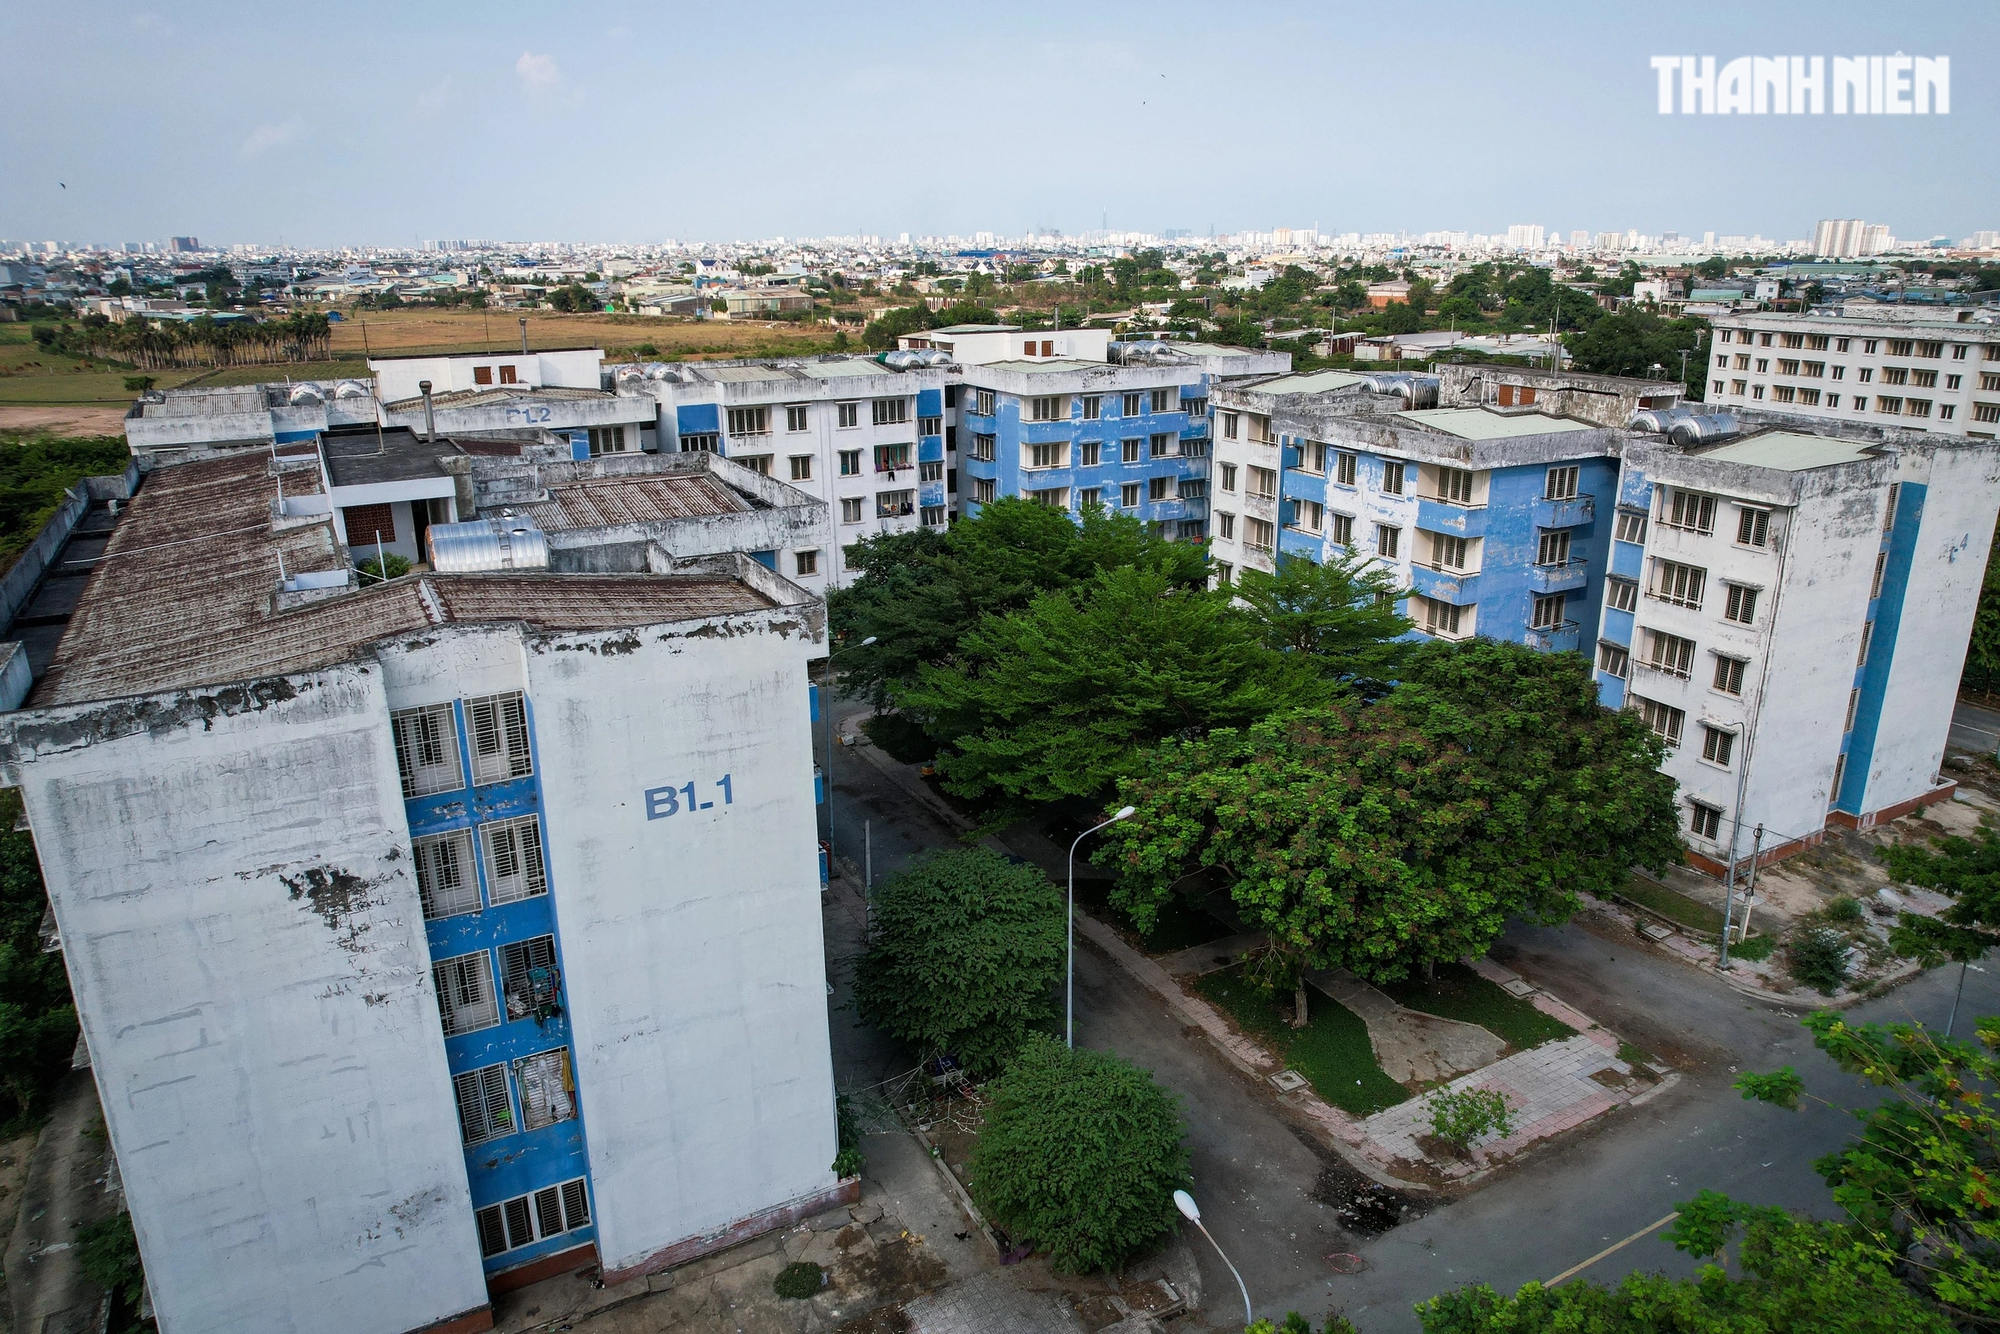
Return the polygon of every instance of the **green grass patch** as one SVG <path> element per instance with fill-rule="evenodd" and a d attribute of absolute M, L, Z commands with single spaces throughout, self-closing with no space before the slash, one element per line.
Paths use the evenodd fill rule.
<path fill-rule="evenodd" d="M 65 490 L 86 476 L 122 474 L 130 462 L 130 453 L 122 437 L 70 437 L 0 430 L 0 568 L 5 568 L 32 541 L 64 501 Z"/>
<path fill-rule="evenodd" d="M 1758 935 L 1730 945 L 1732 957 L 1752 962 L 1758 962 L 1769 958 L 1775 950 L 1778 942 L 1774 936 Z"/>
<path fill-rule="evenodd" d="M 1719 908 L 1698 902 L 1684 895 L 1635 876 L 1621 892 L 1622 896 L 1681 925 L 1719 935 L 1722 927 L 1722 918 Z"/>
<path fill-rule="evenodd" d="M 1241 964 L 1196 979 L 1195 990 L 1234 1018 L 1238 1025 L 1275 1053 L 1285 1064 L 1307 1078 L 1321 1099 L 1354 1115 L 1368 1115 L 1407 1100 L 1412 1094 L 1382 1071 L 1373 1056 L 1365 1023 L 1350 1011 L 1314 989 L 1309 1000 L 1310 1023 L 1303 1029 L 1290 1028 L 1271 999 L 1245 979 Z"/>
<path fill-rule="evenodd" d="M 1575 1029 L 1539 1011 L 1529 1001 L 1515 997 L 1465 965 L 1438 964 L 1433 981 L 1426 983 L 1420 976 L 1378 986 L 1405 1008 L 1481 1026 L 1519 1050 L 1575 1035 Z"/>

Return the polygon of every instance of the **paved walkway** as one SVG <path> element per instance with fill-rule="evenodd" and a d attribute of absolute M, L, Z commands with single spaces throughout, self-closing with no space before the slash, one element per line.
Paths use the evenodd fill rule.
<path fill-rule="evenodd" d="M 1481 1026 L 1406 1009 L 1386 994 L 1342 968 L 1308 974 L 1310 984 L 1361 1018 L 1367 1027 L 1374 1056 L 1385 1073 L 1398 1083 L 1432 1083 L 1492 1064 L 1500 1057 L 1506 1042 Z"/>
<path fill-rule="evenodd" d="M 987 1273 L 905 1305 L 910 1334 L 1084 1334 L 1084 1327 L 1066 1301 L 1054 1293 L 1024 1291 L 999 1273 Z"/>

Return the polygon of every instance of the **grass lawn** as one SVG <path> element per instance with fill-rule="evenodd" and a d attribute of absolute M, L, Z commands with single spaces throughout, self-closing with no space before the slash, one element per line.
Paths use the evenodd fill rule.
<path fill-rule="evenodd" d="M 1681 925 L 1719 935 L 1722 925 L 1721 912 L 1716 908 L 1696 901 L 1674 891 L 1635 876 L 1621 892 L 1623 896 Z"/>
<path fill-rule="evenodd" d="M 1380 984 L 1380 989 L 1408 1009 L 1482 1026 L 1518 1050 L 1574 1035 L 1575 1030 L 1535 1008 L 1529 1001 L 1517 998 L 1469 968 L 1458 964 L 1441 964 L 1436 967 L 1434 981 L 1427 984 L 1419 975 L 1396 983 Z"/>
<path fill-rule="evenodd" d="M 1325 1101 L 1354 1115 L 1367 1115 L 1407 1100 L 1411 1092 L 1388 1077 L 1375 1062 L 1364 1021 L 1342 1006 L 1314 990 L 1309 1001 L 1310 1023 L 1303 1031 L 1290 1028 L 1270 999 L 1243 978 L 1240 965 L 1200 977 L 1194 985 L 1197 992 L 1232 1016 L 1239 1025 L 1311 1082 L 1316 1093 Z"/>

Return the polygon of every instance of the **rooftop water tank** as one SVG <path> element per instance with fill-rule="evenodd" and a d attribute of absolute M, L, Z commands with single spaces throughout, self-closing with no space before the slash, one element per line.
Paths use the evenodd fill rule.
<path fill-rule="evenodd" d="M 317 385 L 307 383 L 294 386 L 289 395 L 289 404 L 296 406 L 323 404 L 325 397 Z"/>
<path fill-rule="evenodd" d="M 1741 427 L 1736 417 L 1728 411 L 1704 414 L 1691 413 L 1673 422 L 1668 429 L 1669 438 L 1675 446 L 1685 448 L 1700 444 L 1709 444 L 1741 434 Z"/>
<path fill-rule="evenodd" d="M 502 570 L 547 570 L 550 561 L 545 533 L 530 519 L 514 515 L 505 515 L 495 518 L 448 524 L 432 524 L 427 531 L 426 545 L 432 569 L 440 573 L 463 573 Z"/>
<path fill-rule="evenodd" d="M 1379 372 L 1362 376 L 1362 384 L 1371 393 L 1402 396 L 1408 409 L 1427 409 L 1437 407 L 1439 395 L 1439 377 L 1408 372 Z"/>
<path fill-rule="evenodd" d="M 353 380 L 346 380 L 339 383 L 335 390 L 335 399 L 367 398 L 371 396 L 372 391 L 368 386 L 359 381 Z"/>

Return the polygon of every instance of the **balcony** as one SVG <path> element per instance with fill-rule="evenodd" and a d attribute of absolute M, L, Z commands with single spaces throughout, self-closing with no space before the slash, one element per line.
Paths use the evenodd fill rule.
<path fill-rule="evenodd" d="M 1529 572 L 1529 587 L 1536 593 L 1557 593 L 1583 588 L 1587 582 L 1587 561 L 1580 558 L 1573 558 L 1566 562 L 1559 564 L 1532 566 Z"/>
<path fill-rule="evenodd" d="M 1183 439 L 1207 438 L 1209 431 L 1209 424 L 1206 419 L 1196 418 L 1191 420 L 1181 433 Z"/>
<path fill-rule="evenodd" d="M 1536 498 L 1533 502 L 1533 522 L 1539 528 L 1564 528 L 1590 525 L 1594 520 L 1594 496 L 1585 494 L 1565 499 Z"/>
<path fill-rule="evenodd" d="M 1528 647 L 1547 652 L 1577 652 L 1580 648 L 1580 625 L 1573 621 L 1566 621 L 1556 625 L 1529 629 L 1525 632 L 1524 641 Z"/>
<path fill-rule="evenodd" d="M 1487 509 L 1483 506 L 1475 506 L 1429 497 L 1418 497 L 1417 527 L 1456 536 L 1483 537 L 1487 531 Z"/>
<path fill-rule="evenodd" d="M 1477 572 L 1450 571 L 1414 563 L 1411 568 L 1411 584 L 1413 591 L 1427 598 L 1458 605 L 1470 605 L 1478 600 L 1479 576 Z"/>

